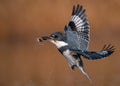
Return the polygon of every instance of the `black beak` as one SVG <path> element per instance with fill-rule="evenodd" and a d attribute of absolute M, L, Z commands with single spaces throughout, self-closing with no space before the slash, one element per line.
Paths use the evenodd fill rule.
<path fill-rule="evenodd" d="M 47 40 L 51 38 L 48 36 L 43 36 L 37 39 L 39 41 L 37 42 L 42 42 L 43 40 Z"/>

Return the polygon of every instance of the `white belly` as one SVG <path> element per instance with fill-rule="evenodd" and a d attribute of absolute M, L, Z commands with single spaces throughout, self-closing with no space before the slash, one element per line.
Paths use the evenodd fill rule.
<path fill-rule="evenodd" d="M 71 55 L 73 54 L 68 48 L 67 50 L 63 52 L 63 54 L 69 65 L 71 66 L 76 64 L 76 59 Z"/>

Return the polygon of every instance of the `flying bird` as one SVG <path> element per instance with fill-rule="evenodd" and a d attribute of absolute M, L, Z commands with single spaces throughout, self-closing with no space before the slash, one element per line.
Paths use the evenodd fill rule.
<path fill-rule="evenodd" d="M 108 45 L 104 45 L 104 46 L 101 50 L 97 52 L 88 50 L 88 46 L 90 38 L 90 28 L 89 23 L 87 17 L 85 13 L 85 9 L 81 5 L 77 4 L 79 5 L 74 6 L 76 5 L 73 6 L 72 14 L 69 22 L 68 25 L 65 25 L 64 30 L 64 34 L 60 32 L 55 32 L 48 36 L 43 36 L 38 38 L 38 41 L 41 42 L 44 40 L 48 40 L 56 46 L 59 51 L 65 58 L 68 64 L 71 68 L 71 69 L 75 70 L 73 69 L 77 68 L 82 71 L 83 74 L 90 80 L 91 80 L 87 73 L 86 72 L 84 68 L 83 61 L 82 62 L 82 57 L 83 57 L 89 60 L 95 60 L 102 59 L 102 58 L 110 56 L 114 51 L 115 50 L 114 46 Z"/>

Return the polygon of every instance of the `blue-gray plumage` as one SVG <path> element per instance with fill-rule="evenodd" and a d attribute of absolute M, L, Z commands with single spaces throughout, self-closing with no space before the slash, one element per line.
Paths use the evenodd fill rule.
<path fill-rule="evenodd" d="M 115 50 L 113 46 L 109 45 L 105 45 L 102 50 L 98 52 L 90 51 L 88 49 L 88 45 L 90 37 L 89 34 L 90 36 L 90 31 L 89 27 L 90 28 L 85 11 L 81 5 L 76 5 L 78 6 L 73 6 L 73 9 L 71 18 L 69 24 L 65 26 L 64 30 L 64 34 L 60 33 L 62 32 L 57 32 L 53 33 L 49 36 L 45 36 L 38 38 L 39 42 L 42 42 L 42 40 L 48 40 L 54 44 L 55 44 L 58 49 L 60 52 L 65 58 L 69 66 L 73 69 L 76 67 L 76 68 L 80 69 L 85 76 L 90 80 L 90 79 L 84 68 L 83 63 L 81 56 L 82 56 L 87 59 L 90 60 L 95 60 L 103 58 L 108 56 L 112 54 L 114 51 Z"/>

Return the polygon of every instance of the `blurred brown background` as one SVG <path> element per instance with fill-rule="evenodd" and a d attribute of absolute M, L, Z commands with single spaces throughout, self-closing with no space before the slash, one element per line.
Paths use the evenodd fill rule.
<path fill-rule="evenodd" d="M 120 86 L 120 53 L 119 55 L 120 47 L 120 9 L 120 0 L 0 0 L 0 86 Z M 86 10 L 87 15 L 90 23 L 91 29 L 91 39 L 89 49 L 97 51 L 101 49 L 104 44 L 112 44 L 117 48 L 115 53 L 108 58 L 96 61 L 89 61 L 83 58 L 84 62 L 85 68 L 92 80 L 92 85 L 86 78 L 82 73 L 78 70 L 73 71 L 71 70 L 63 57 L 51 43 L 45 42 L 41 44 L 37 43 L 36 38 L 40 36 L 47 35 L 53 32 L 58 31 L 63 31 L 65 24 L 67 24 L 70 18 L 72 6 L 75 4 L 82 4 Z"/>

